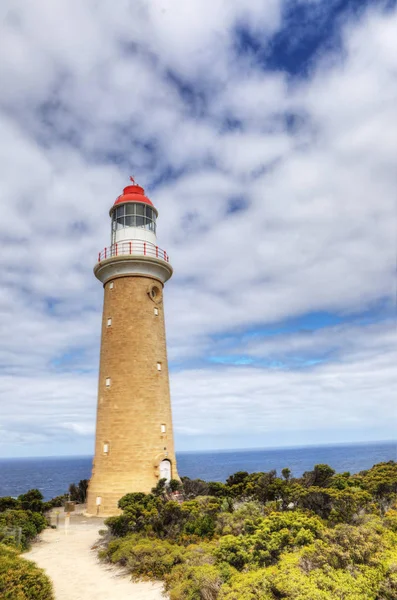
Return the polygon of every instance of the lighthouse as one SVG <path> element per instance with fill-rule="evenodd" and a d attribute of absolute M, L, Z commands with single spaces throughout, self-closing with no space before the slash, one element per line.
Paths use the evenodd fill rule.
<path fill-rule="evenodd" d="M 165 332 L 163 293 L 164 284 L 173 274 L 167 252 L 158 246 L 156 233 L 158 212 L 142 188 L 131 178 L 133 184 L 126 187 L 110 209 L 111 225 L 111 245 L 100 252 L 94 270 L 95 276 L 102 282 L 104 290 L 96 430 L 95 453 L 87 501 L 87 514 L 105 516 L 119 514 L 118 500 L 129 492 L 150 492 L 160 479 L 178 479 L 174 447 Z"/>

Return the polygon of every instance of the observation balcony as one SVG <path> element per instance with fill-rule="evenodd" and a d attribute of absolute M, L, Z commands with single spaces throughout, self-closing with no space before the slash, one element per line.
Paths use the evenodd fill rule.
<path fill-rule="evenodd" d="M 134 239 L 135 240 L 122 241 L 115 243 L 108 247 L 103 249 L 99 254 L 97 263 L 94 268 L 95 276 L 104 284 L 111 279 L 115 277 L 132 276 L 144 276 L 154 278 L 164 283 L 172 276 L 173 270 L 169 262 L 169 257 L 166 251 L 149 241 Z"/>
<path fill-rule="evenodd" d="M 103 249 L 98 256 L 98 264 L 105 260 L 119 256 L 145 256 L 155 258 L 169 263 L 169 257 L 165 250 L 162 249 L 150 242 L 142 240 L 135 240 L 131 241 L 124 241 L 116 243 L 109 247 Z"/>

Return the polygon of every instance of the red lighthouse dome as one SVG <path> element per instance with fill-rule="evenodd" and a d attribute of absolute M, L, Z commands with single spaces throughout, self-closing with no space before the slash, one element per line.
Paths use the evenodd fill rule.
<path fill-rule="evenodd" d="M 139 203 L 148 205 L 153 208 L 157 216 L 158 212 L 149 198 L 145 194 L 144 188 L 136 184 L 134 179 L 131 176 L 130 178 L 133 184 L 128 186 L 123 189 L 123 193 L 116 199 L 110 211 L 110 215 L 116 206 L 122 204 L 129 202 Z"/>

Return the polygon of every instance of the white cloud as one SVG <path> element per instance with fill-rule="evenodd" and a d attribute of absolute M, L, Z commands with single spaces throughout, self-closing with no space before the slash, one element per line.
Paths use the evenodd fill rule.
<path fill-rule="evenodd" d="M 310 334 L 292 334 L 273 337 L 247 348 L 249 353 L 270 358 L 283 356 L 287 353 L 312 352 L 336 347 L 338 352 L 328 361 L 314 367 L 296 368 L 240 367 L 222 366 L 216 369 L 192 369 L 173 375 L 176 433 L 182 435 L 193 431 L 195 435 L 215 438 L 219 434 L 244 437 L 252 447 L 251 436 L 255 446 L 260 438 L 263 445 L 267 445 L 269 435 L 274 443 L 274 432 L 278 433 L 281 444 L 288 445 L 290 437 L 300 431 L 312 431 L 317 441 L 326 438 L 330 431 L 341 430 L 347 442 L 352 432 L 363 430 L 377 432 L 384 430 L 385 439 L 394 435 L 396 413 L 394 393 L 397 387 L 396 361 L 397 357 L 396 336 L 388 327 L 374 326 L 362 328 L 346 326 Z"/>

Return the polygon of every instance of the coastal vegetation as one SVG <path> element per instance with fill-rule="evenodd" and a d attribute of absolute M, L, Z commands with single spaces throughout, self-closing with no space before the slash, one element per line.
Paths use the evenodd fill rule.
<path fill-rule="evenodd" d="M 126 568 L 134 579 L 161 579 L 171 600 L 397 600 L 397 463 L 389 461 L 357 474 L 337 473 L 327 465 L 317 465 L 297 479 L 288 469 L 283 469 L 279 477 L 275 471 L 250 474 L 242 471 L 230 476 L 225 483 L 182 478 L 182 482 L 161 480 L 150 494 L 130 493 L 120 500 L 121 515 L 107 519 L 107 532 L 101 552 L 102 559 Z M 69 493 L 45 503 L 39 490 L 32 490 L 16 498 L 0 498 L 0 597 L 6 600 L 54 600 L 51 583 L 45 573 L 20 555 L 47 525 L 46 513 L 52 508 L 64 504 L 67 499 L 84 501 L 88 482 L 84 480 L 69 488 Z"/>
<path fill-rule="evenodd" d="M 19 555 L 18 550 L 8 545 L 0 543 L 0 598 L 7 600 L 54 600 L 51 582 L 42 569 L 38 568 L 35 564 L 30 561 L 26 560 Z"/>
<path fill-rule="evenodd" d="M 167 487 L 163 479 L 150 494 L 129 493 L 120 500 L 121 515 L 107 519 L 108 533 L 101 554 L 102 560 L 121 565 L 129 570 L 133 578 L 162 578 L 171 600 L 397 600 L 397 463 L 389 461 L 357 474 L 337 473 L 327 465 L 318 465 L 298 478 L 293 477 L 289 469 L 283 469 L 280 478 L 276 472 L 256 473 L 239 472 L 231 476 L 223 483 L 182 478 L 182 482 L 172 480 Z"/>
<path fill-rule="evenodd" d="M 28 549 L 33 541 L 48 525 L 47 520 L 44 513 L 51 507 L 49 503 L 43 502 L 43 497 L 39 490 L 33 489 L 17 498 L 7 497 L 0 498 L 0 599 L 10 600 L 53 600 L 52 585 L 46 574 L 33 563 L 24 559 L 20 553 Z"/>

